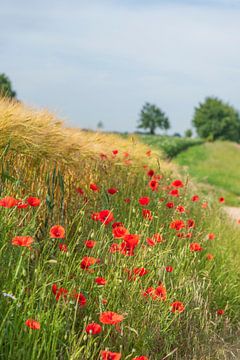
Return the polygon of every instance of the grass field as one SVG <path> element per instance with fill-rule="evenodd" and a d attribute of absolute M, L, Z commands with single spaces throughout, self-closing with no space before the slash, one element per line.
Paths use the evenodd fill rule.
<path fill-rule="evenodd" d="M 197 146 L 189 148 L 188 150 L 180 153 L 174 160 L 182 167 L 186 167 L 186 171 L 199 183 L 205 184 L 202 187 L 206 193 L 209 191 L 214 191 L 217 196 L 223 196 L 225 199 L 227 204 L 235 206 L 240 206 L 240 147 L 234 143 L 217 141 L 219 142 L 207 143 Z M 211 187 L 205 187 L 208 183 Z"/>
<path fill-rule="evenodd" d="M 168 359 L 185 360 L 239 359 L 239 295 L 240 291 L 238 258 L 240 231 L 228 222 L 217 197 L 209 196 L 188 186 L 188 181 L 184 174 L 180 180 L 172 166 L 164 162 L 155 151 L 137 141 L 99 134 L 85 134 L 78 130 L 65 129 L 54 116 L 46 112 L 38 113 L 19 104 L 14 105 L 2 102 L 0 108 L 1 175 L 0 180 L 1 197 L 0 202 L 0 358 L 8 360 L 59 360 L 159 360 Z"/>

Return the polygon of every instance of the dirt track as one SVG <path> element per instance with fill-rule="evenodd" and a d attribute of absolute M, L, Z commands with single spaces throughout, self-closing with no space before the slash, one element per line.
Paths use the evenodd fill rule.
<path fill-rule="evenodd" d="M 240 208 L 238 207 L 233 207 L 225 206 L 224 209 L 230 217 L 234 220 L 240 220 Z"/>

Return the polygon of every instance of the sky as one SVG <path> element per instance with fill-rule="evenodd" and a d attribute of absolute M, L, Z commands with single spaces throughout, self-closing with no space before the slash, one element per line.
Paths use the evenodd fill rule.
<path fill-rule="evenodd" d="M 67 125 L 95 129 L 99 121 L 103 122 L 105 131 L 135 131 L 142 106 L 146 102 L 156 104 L 168 115 L 171 125 L 170 133 L 178 132 L 182 134 L 190 127 L 195 107 L 207 96 L 217 96 L 240 110 L 240 0 L 65 0 L 2 0 L 0 15 L 0 70 L 9 76 L 20 100 L 29 105 L 39 108 L 47 108 L 66 121 Z"/>

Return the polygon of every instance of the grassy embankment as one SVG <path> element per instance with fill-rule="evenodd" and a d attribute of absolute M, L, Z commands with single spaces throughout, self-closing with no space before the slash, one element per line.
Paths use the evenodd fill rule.
<path fill-rule="evenodd" d="M 0 215 L 0 267 L 1 271 L 0 298 L 0 359 L 50 359 L 93 360 L 104 359 L 103 350 L 121 353 L 121 359 L 131 360 L 142 355 L 151 360 L 159 360 L 164 358 L 181 359 L 234 359 L 238 351 L 239 291 L 238 271 L 235 265 L 235 259 L 228 250 L 235 245 L 240 233 L 226 222 L 216 199 L 200 196 L 199 201 L 190 201 L 194 193 L 183 178 L 184 187 L 178 187 L 172 185 L 175 178 L 170 167 L 154 153 L 146 155 L 148 148 L 141 144 L 114 136 L 88 133 L 64 128 L 60 122 L 47 112 L 36 112 L 21 105 L 0 102 L 0 119 L 1 175 L 0 180 L 1 198 L 8 196 L 21 200 L 25 204 L 30 196 L 40 198 L 40 205 L 19 208 L 19 203 L 14 206 L 1 202 Z M 102 323 L 99 316 L 107 311 L 113 311 L 123 316 L 123 320 L 116 326 Z M 113 238 L 112 223 L 120 220 L 130 233 L 138 235 L 133 237 Z M 107 226 L 91 214 L 107 209 L 113 213 L 114 219 Z M 13 245 L 11 240 L 17 236 L 31 236 L 33 241 L 30 248 Z M 51 227 L 57 224 L 63 226 L 66 233 L 64 237 L 54 238 L 49 234 Z M 87 334 L 85 327 L 93 322 L 102 326 L 101 332 L 96 335 Z M 149 169 L 154 169 L 158 186 L 155 192 L 149 186 Z M 29 329 L 25 323 L 27 319 L 35 319 L 40 325 L 40 330 Z M 82 264 L 85 256 L 100 260 L 87 268 Z M 138 200 L 141 196 L 149 197 L 149 205 L 141 206 Z M 183 303 L 182 312 L 172 310 L 175 301 Z M 183 227 L 178 230 L 172 228 L 175 220 L 182 220 Z M 199 243 L 201 251 L 190 251 L 190 243 Z M 90 239 L 96 242 L 93 248 L 87 247 L 85 241 Z M 100 190 L 92 191 L 89 187 L 90 183 L 96 183 Z M 96 283 L 97 276 L 106 279 L 101 286 Z M 108 188 L 116 188 L 118 192 L 110 196 Z M 214 241 L 208 239 L 208 233 L 215 233 Z M 179 196 L 169 194 L 173 190 L 179 190 Z M 165 205 L 170 202 L 175 202 L 172 209 Z M 219 309 L 224 310 L 223 316 L 216 313 Z M 112 356 L 111 360 L 120 359 L 120 355 Z M 173 272 L 166 271 L 167 266 L 172 266 Z M 143 209 L 152 211 L 143 214 Z M 116 149 L 118 154 L 111 154 Z"/>

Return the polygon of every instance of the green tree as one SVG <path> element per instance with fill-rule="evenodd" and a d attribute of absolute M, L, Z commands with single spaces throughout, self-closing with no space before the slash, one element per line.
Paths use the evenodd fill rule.
<path fill-rule="evenodd" d="M 188 129 L 186 130 L 184 135 L 186 136 L 184 137 L 191 138 L 193 134 L 193 133 L 191 129 Z"/>
<path fill-rule="evenodd" d="M 140 116 L 138 127 L 139 128 L 145 129 L 149 129 L 150 134 L 155 134 L 156 129 L 158 128 L 166 130 L 170 128 L 170 125 L 168 117 L 156 106 L 152 104 L 146 102 L 141 111 Z"/>
<path fill-rule="evenodd" d="M 11 82 L 7 76 L 3 73 L 1 73 L 0 76 L 0 97 L 16 98 L 16 93 L 12 88 Z"/>
<path fill-rule="evenodd" d="M 194 116 L 192 122 L 196 129 L 197 133 L 200 137 L 214 140 L 219 139 L 235 141 L 240 141 L 240 119 L 238 111 L 228 104 L 219 99 L 215 97 L 207 97 L 204 102 L 199 104 L 199 105 L 195 110 Z"/>

